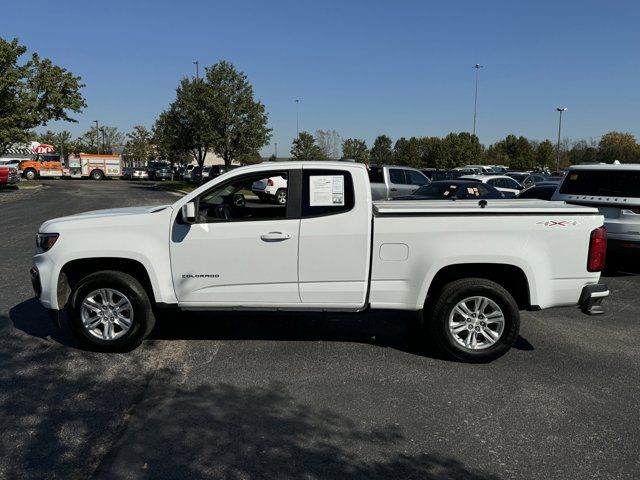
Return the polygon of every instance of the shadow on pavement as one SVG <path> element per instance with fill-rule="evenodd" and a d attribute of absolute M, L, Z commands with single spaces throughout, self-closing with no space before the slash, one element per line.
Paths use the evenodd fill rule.
<path fill-rule="evenodd" d="M 457 460 L 430 453 L 413 455 L 402 453 L 406 441 L 400 429 L 392 425 L 376 428 L 367 428 L 328 409 L 314 409 L 289 394 L 281 384 L 243 388 L 220 383 L 214 387 L 204 386 L 179 391 L 170 400 L 157 404 L 143 421 L 134 422 L 98 472 L 97 477 L 116 480 L 131 478 L 151 478 L 289 479 L 314 478 L 343 480 L 356 479 L 490 479 L 495 477 L 470 470 Z"/>
<path fill-rule="evenodd" d="M 142 348 L 128 354 L 101 354 L 65 348 L 66 338 L 55 336 L 45 312 L 36 308 L 32 300 L 12 308 L 10 318 L 0 315 L 4 339 L 0 349 L 0 416 L 0 472 L 8 478 L 105 478 L 114 479 L 211 478 L 248 479 L 267 478 L 290 479 L 308 478 L 339 479 L 491 479 L 495 477 L 469 469 L 458 460 L 430 452 L 406 452 L 411 443 L 397 426 L 364 424 L 343 416 L 328 408 L 313 407 L 280 384 L 243 387 L 224 383 L 191 387 L 181 383 L 181 360 L 172 365 L 156 362 L 163 354 L 159 342 L 146 342 Z M 25 335 L 7 328 L 10 319 L 23 332 L 39 338 L 28 343 Z M 329 326 L 324 336 L 333 335 Z"/>

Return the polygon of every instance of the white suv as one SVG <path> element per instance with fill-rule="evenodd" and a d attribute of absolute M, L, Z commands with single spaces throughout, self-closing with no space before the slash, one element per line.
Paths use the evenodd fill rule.
<path fill-rule="evenodd" d="M 252 184 L 252 191 L 261 201 L 266 202 L 272 200 L 281 205 L 285 205 L 287 198 L 287 180 L 281 176 L 276 176 L 258 180 Z"/>
<path fill-rule="evenodd" d="M 597 164 L 572 166 L 564 177 L 560 186 L 551 200 L 561 200 L 570 203 L 594 206 L 604 215 L 610 251 L 615 252 L 635 250 L 640 253 L 640 164 Z"/>
<path fill-rule="evenodd" d="M 470 180 L 485 183 L 506 194 L 505 197 L 512 198 L 516 196 L 524 188 L 521 184 L 511 177 L 503 175 L 466 175 L 459 178 L 461 180 Z"/>

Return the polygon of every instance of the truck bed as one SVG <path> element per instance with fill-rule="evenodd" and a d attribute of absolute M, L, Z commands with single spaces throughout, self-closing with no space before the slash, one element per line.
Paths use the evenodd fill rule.
<path fill-rule="evenodd" d="M 563 214 L 591 214 L 598 213 L 597 209 L 585 206 L 570 205 L 563 202 L 554 202 L 539 200 L 522 200 L 507 199 L 503 200 L 486 200 L 486 205 L 483 209 L 478 200 L 458 200 L 454 201 L 440 200 L 417 200 L 373 201 L 373 211 L 375 216 L 396 215 L 422 215 L 469 213 L 480 214 L 548 214 L 552 213 Z"/>

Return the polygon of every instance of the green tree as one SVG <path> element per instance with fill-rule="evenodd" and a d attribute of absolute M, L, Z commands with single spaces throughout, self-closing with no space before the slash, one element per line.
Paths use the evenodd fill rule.
<path fill-rule="evenodd" d="M 518 137 L 512 134 L 507 136 L 504 140 L 497 142 L 488 149 L 489 158 L 496 163 L 506 164 L 513 169 L 527 169 L 534 168 L 536 162 L 535 153 L 528 139 L 522 136 Z"/>
<path fill-rule="evenodd" d="M 372 163 L 377 164 L 390 163 L 393 157 L 393 152 L 392 147 L 393 143 L 390 137 L 383 134 L 378 136 L 375 140 L 370 152 L 370 158 Z"/>
<path fill-rule="evenodd" d="M 633 134 L 613 131 L 603 135 L 599 143 L 599 157 L 601 161 L 609 163 L 618 160 L 623 163 L 636 162 L 640 156 L 640 148 Z"/>
<path fill-rule="evenodd" d="M 535 157 L 536 167 L 547 168 L 550 170 L 555 170 L 556 154 L 555 149 L 551 141 L 545 140 L 538 144 L 535 148 Z"/>
<path fill-rule="evenodd" d="M 483 148 L 479 141 L 477 136 L 467 132 L 454 133 L 452 132 L 442 139 L 442 144 L 445 156 L 446 168 L 452 168 L 472 164 L 478 164 L 482 159 Z"/>
<path fill-rule="evenodd" d="M 206 69 L 205 88 L 205 104 L 212 122 L 211 126 L 213 135 L 213 149 L 216 154 L 223 158 L 227 167 L 234 160 L 242 156 L 252 155 L 269 142 L 271 135 L 271 129 L 267 127 L 268 118 L 264 106 L 261 102 L 254 99 L 253 89 L 245 74 L 236 70 L 232 63 L 222 61 Z"/>
<path fill-rule="evenodd" d="M 413 137 L 407 139 L 403 136 L 395 142 L 393 153 L 393 161 L 395 164 L 417 168 L 421 167 L 421 144 L 420 139 Z"/>
<path fill-rule="evenodd" d="M 0 38 L 0 154 L 4 153 L 11 144 L 28 140 L 33 129 L 55 120 L 75 122 L 68 114 L 72 112 L 79 113 L 87 105 L 79 90 L 84 86 L 80 81 L 80 77 L 74 76 L 65 69 L 55 65 L 48 59 L 41 59 L 35 52 L 27 62 L 21 63 L 20 58 L 26 53 L 27 48 L 19 44 L 17 39 L 8 42 Z"/>
<path fill-rule="evenodd" d="M 145 127 L 141 125 L 136 125 L 131 132 L 127 133 L 127 140 L 125 149 L 128 159 L 139 162 L 144 163 L 154 158 L 155 149 L 153 142 L 153 134 Z"/>
<path fill-rule="evenodd" d="M 598 162 L 599 154 L 597 143 L 592 138 L 590 141 L 584 140 L 579 140 L 574 142 L 571 148 L 567 153 L 569 164 L 593 163 Z"/>
<path fill-rule="evenodd" d="M 299 133 L 298 137 L 294 139 L 290 153 L 291 153 L 293 159 L 298 160 L 325 160 L 324 154 L 321 148 L 316 144 L 315 139 L 309 132 L 304 131 Z"/>
<path fill-rule="evenodd" d="M 125 137 L 123 133 L 118 131 L 117 127 L 101 126 L 97 129 L 94 125 L 90 130 L 81 135 L 78 140 L 78 149 L 85 153 L 91 153 L 112 154 L 115 147 L 119 147 L 124 145 Z"/>
<path fill-rule="evenodd" d="M 342 159 L 351 159 L 357 162 L 362 163 L 368 163 L 369 159 L 369 153 L 365 140 L 351 138 L 343 141 L 342 146 Z"/>
<path fill-rule="evenodd" d="M 160 114 L 153 127 L 153 142 L 159 157 L 170 159 L 173 163 L 186 164 L 195 158 L 191 143 L 186 142 L 192 138 L 185 134 L 183 127 L 177 119 L 173 116 L 176 114 L 175 109 L 171 108 Z M 203 156 L 202 161 L 205 161 Z"/>
<path fill-rule="evenodd" d="M 78 151 L 78 142 L 73 139 L 70 131 L 55 132 L 48 130 L 46 132 L 36 137 L 38 142 L 51 145 L 55 148 L 55 151 L 61 155 L 61 158 L 67 158 L 69 154 Z"/>

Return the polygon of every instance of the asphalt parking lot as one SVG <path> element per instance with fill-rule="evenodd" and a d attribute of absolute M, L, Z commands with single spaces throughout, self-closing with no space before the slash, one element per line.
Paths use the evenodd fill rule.
<path fill-rule="evenodd" d="M 263 313 L 178 314 L 162 318 L 149 340 L 130 354 L 100 354 L 81 350 L 65 329 L 56 330 L 33 296 L 28 274 L 37 226 L 46 219 L 99 208 L 170 203 L 178 197 L 149 183 L 70 181 L 49 181 L 41 189 L 0 192 L 0 479 L 96 478 L 371 479 L 383 478 L 540 479 L 637 479 L 640 475 L 640 346 L 640 275 L 618 273 L 607 278 L 612 293 L 602 317 L 586 317 L 574 308 L 523 314 L 521 334 L 515 349 L 489 365 L 467 365 L 440 359 L 422 347 L 411 333 L 412 315 L 391 312 L 355 314 Z M 638 271 L 637 266 L 624 265 L 625 270 Z"/>

